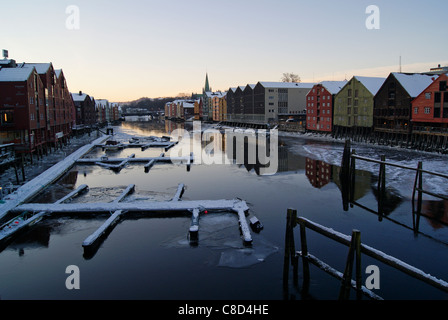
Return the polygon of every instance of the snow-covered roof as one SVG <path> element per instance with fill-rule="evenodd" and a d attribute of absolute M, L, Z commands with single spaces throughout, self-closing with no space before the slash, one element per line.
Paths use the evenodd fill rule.
<path fill-rule="evenodd" d="M 14 82 L 25 81 L 28 79 L 35 68 L 30 66 L 26 67 L 14 68 L 1 68 L 0 71 L 0 82 Z"/>
<path fill-rule="evenodd" d="M 348 81 L 346 80 L 342 81 L 323 81 L 318 84 L 320 84 L 324 87 L 332 94 L 336 94 L 346 85 Z"/>
<path fill-rule="evenodd" d="M 25 63 L 22 65 L 27 66 L 33 66 L 35 67 L 38 74 L 42 74 L 46 73 L 51 66 L 53 64 L 49 63 Z"/>
<path fill-rule="evenodd" d="M 84 93 L 78 94 L 80 93 L 71 93 L 73 100 L 74 101 L 82 101 L 86 100 L 86 99 L 88 95 Z"/>
<path fill-rule="evenodd" d="M 57 78 L 59 78 L 62 72 L 62 69 L 57 69 L 56 71 L 55 69 L 55 74 Z"/>
<path fill-rule="evenodd" d="M 107 106 L 107 104 L 110 102 L 106 99 L 96 99 L 95 101 L 96 105 Z"/>
<path fill-rule="evenodd" d="M 386 79 L 387 78 L 375 77 L 374 77 L 354 76 L 357 80 L 361 82 L 373 95 L 377 95 L 376 94 L 383 84 Z"/>
<path fill-rule="evenodd" d="M 433 83 L 433 81 L 437 78 L 435 75 L 419 74 L 394 73 L 392 74 L 397 80 L 408 93 L 412 97 L 416 97 L 424 90 Z"/>
<path fill-rule="evenodd" d="M 227 92 L 215 91 L 217 92 L 206 92 L 207 97 L 212 98 L 217 97 L 221 98 L 226 96 Z M 243 89 L 245 87 L 242 87 L 242 91 Z"/>
<path fill-rule="evenodd" d="M 310 89 L 317 83 L 306 83 L 298 82 L 300 83 L 288 82 L 270 82 L 260 81 L 259 83 L 265 88 L 295 88 Z"/>

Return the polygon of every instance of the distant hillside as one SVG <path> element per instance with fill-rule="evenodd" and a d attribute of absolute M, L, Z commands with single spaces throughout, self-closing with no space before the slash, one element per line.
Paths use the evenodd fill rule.
<path fill-rule="evenodd" d="M 190 99 L 191 97 L 192 96 L 188 96 L 182 97 L 179 96 L 175 97 L 152 98 L 150 98 L 144 97 L 131 102 L 121 103 L 122 109 L 125 113 L 127 108 L 135 108 L 146 109 L 150 111 L 164 111 L 164 107 L 167 102 L 169 102 L 173 101 L 177 99 Z"/>
<path fill-rule="evenodd" d="M 123 111 L 124 111 L 129 108 L 135 108 L 146 109 L 150 111 L 160 111 L 164 110 L 164 107 L 166 103 L 174 100 L 177 98 L 170 97 L 167 97 L 163 98 L 141 98 L 137 100 L 125 103 L 122 106 Z"/>

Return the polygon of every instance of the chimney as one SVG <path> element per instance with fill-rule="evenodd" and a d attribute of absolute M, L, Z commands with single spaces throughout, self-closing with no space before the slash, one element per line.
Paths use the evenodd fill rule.
<path fill-rule="evenodd" d="M 81 96 L 82 95 L 82 91 L 79 91 L 79 95 Z"/>

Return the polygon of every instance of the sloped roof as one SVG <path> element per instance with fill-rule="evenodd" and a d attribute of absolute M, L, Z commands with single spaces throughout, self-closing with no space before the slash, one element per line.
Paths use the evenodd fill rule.
<path fill-rule="evenodd" d="M 342 80 L 344 81 L 323 81 L 318 84 L 320 84 L 324 87 L 332 94 L 336 94 L 346 85 L 348 81 L 346 80 Z"/>
<path fill-rule="evenodd" d="M 433 81 L 438 77 L 434 75 L 422 74 L 417 74 L 395 73 L 391 73 L 408 93 L 412 97 L 416 97 L 430 85 L 434 82 Z"/>
<path fill-rule="evenodd" d="M 354 76 L 357 80 L 361 82 L 373 95 L 377 95 L 376 94 L 383 84 L 386 79 L 387 78 L 374 77 Z"/>
<path fill-rule="evenodd" d="M 35 68 L 31 66 L 27 66 L 29 67 L 11 68 L 1 68 L 0 71 L 0 82 L 18 82 L 25 81 L 28 79 Z"/>
<path fill-rule="evenodd" d="M 35 67 L 38 74 L 45 74 L 52 65 L 52 63 L 25 63 L 22 65 L 27 66 L 33 66 Z"/>
<path fill-rule="evenodd" d="M 310 89 L 317 83 L 306 83 L 298 82 L 300 83 L 286 82 L 270 82 L 260 81 L 259 83 L 265 88 L 299 88 Z"/>
<path fill-rule="evenodd" d="M 71 93 L 73 100 L 74 101 L 82 101 L 86 100 L 86 99 L 88 95 L 84 93 L 78 94 L 80 93 Z"/>
<path fill-rule="evenodd" d="M 57 78 L 59 78 L 62 73 L 62 69 L 59 69 L 55 70 L 56 79 Z"/>

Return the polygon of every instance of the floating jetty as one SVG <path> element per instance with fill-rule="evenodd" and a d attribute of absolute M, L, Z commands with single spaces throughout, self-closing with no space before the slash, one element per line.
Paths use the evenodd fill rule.
<path fill-rule="evenodd" d="M 0 205 L 0 220 L 4 218 L 9 212 L 9 211 L 17 206 L 30 200 L 40 192 L 53 183 L 69 170 L 76 162 L 92 150 L 98 144 L 107 140 L 111 136 L 104 136 L 99 138 L 92 143 L 84 146 L 79 149 L 32 180 L 17 189 L 15 193 L 10 195 L 3 200 L 6 202 Z"/>
<path fill-rule="evenodd" d="M 241 232 L 244 245 L 251 245 L 252 241 L 252 237 L 246 217 L 249 208 L 246 202 L 240 199 L 226 200 L 193 200 L 183 201 L 181 198 L 185 190 L 184 184 L 179 184 L 176 192 L 172 199 L 167 201 L 145 201 L 121 202 L 125 197 L 134 191 L 135 185 L 128 186 L 118 198 L 111 202 L 103 203 L 64 203 L 60 201 L 53 204 L 39 203 L 22 204 L 11 211 L 16 212 L 44 213 L 52 216 L 60 214 L 68 215 L 73 214 L 79 215 L 88 214 L 104 214 L 113 213 L 97 230 L 84 240 L 83 245 L 86 252 L 92 248 L 96 248 L 102 238 L 110 232 L 120 219 L 131 213 L 145 215 L 157 214 L 167 216 L 177 216 L 180 214 L 192 214 L 190 230 L 190 241 L 195 244 L 198 239 L 199 223 L 200 213 L 227 212 L 232 212 L 238 214 L 239 225 Z"/>
<path fill-rule="evenodd" d="M 48 213 L 44 210 L 38 213 L 25 211 L 19 215 L 0 226 L 0 242 L 4 242 L 11 238 L 13 235 L 18 233 L 26 228 L 31 226 L 42 220 Z M 73 191 L 59 200 L 54 203 L 56 204 L 60 204 L 68 201 L 88 190 L 88 186 L 84 184 Z"/>
<path fill-rule="evenodd" d="M 249 210 L 247 203 L 242 199 L 222 200 L 189 200 L 185 201 L 181 199 L 185 191 L 184 183 L 179 184 L 173 197 L 166 201 L 138 201 L 122 202 L 125 198 L 135 190 L 135 185 L 130 185 L 113 202 L 83 203 L 71 203 L 70 200 L 88 190 L 88 185 L 82 185 L 54 203 L 26 203 L 51 184 L 61 177 L 76 164 L 82 164 L 99 165 L 106 168 L 118 171 L 129 163 L 144 163 L 146 173 L 152 166 L 159 162 L 186 163 L 188 171 L 194 159 L 192 153 L 185 157 L 166 157 L 164 153 L 157 157 L 149 157 L 136 158 L 134 154 L 126 158 L 110 158 L 106 156 L 99 158 L 82 158 L 96 147 L 101 146 L 110 136 L 104 136 L 83 147 L 20 188 L 0 206 L 0 220 L 8 214 L 17 216 L 0 226 L 0 240 L 10 238 L 20 230 L 37 223 L 44 217 L 61 214 L 68 215 L 72 214 L 77 216 L 85 214 L 106 214 L 110 215 L 102 225 L 83 242 L 85 253 L 93 248 L 97 247 L 100 242 L 118 223 L 121 219 L 132 213 L 143 216 L 148 215 L 161 215 L 170 217 L 191 213 L 190 238 L 191 243 L 197 243 L 198 237 L 200 215 L 204 213 L 223 212 L 232 212 L 238 215 L 239 226 L 244 245 L 250 245 L 253 241 L 246 217 Z M 148 141 L 133 141 L 125 147 L 140 145 L 144 147 L 155 146 L 168 149 L 177 143 L 165 138 L 159 140 L 155 139 Z"/>

